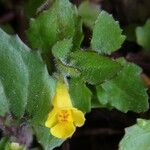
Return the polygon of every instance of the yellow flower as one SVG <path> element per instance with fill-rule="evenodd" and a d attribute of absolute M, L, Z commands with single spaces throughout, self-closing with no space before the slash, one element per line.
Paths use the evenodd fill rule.
<path fill-rule="evenodd" d="M 66 85 L 63 83 L 58 83 L 56 89 L 56 91 L 55 95 L 52 100 L 53 108 L 51 112 L 49 114 L 46 123 L 45 121 L 45 126 L 49 128 L 52 135 L 58 138 L 60 138 L 64 139 L 69 137 L 72 136 L 76 129 L 76 127 L 80 127 L 84 124 L 85 120 L 84 113 L 79 110 L 73 107 L 70 96 L 68 90 L 67 85 Z"/>

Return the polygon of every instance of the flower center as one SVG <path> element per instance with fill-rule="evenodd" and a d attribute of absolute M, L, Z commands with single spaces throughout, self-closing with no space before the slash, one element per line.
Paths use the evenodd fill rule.
<path fill-rule="evenodd" d="M 71 112 L 68 110 L 61 110 L 58 114 L 58 122 L 63 123 L 63 122 L 67 122 L 72 120 Z"/>

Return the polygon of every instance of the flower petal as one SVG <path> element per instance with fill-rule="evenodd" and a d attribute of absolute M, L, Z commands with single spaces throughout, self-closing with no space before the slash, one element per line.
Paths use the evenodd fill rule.
<path fill-rule="evenodd" d="M 58 138 L 60 138 L 64 139 L 69 137 L 72 136 L 72 135 L 75 131 L 75 127 L 73 123 L 71 122 L 67 122 L 65 123 L 59 123 L 53 127 L 50 129 L 52 130 L 50 130 L 52 135 Z"/>
<path fill-rule="evenodd" d="M 72 107 L 71 99 L 69 94 L 67 85 L 63 83 L 59 83 L 61 82 L 57 83 L 55 96 L 53 98 L 52 102 L 54 106 L 54 107 L 63 108 Z"/>
<path fill-rule="evenodd" d="M 49 114 L 47 119 L 45 123 L 45 126 L 49 128 L 53 127 L 57 122 L 57 109 L 54 108 Z"/>
<path fill-rule="evenodd" d="M 79 109 L 72 109 L 72 115 L 74 122 L 75 126 L 79 127 L 83 126 L 84 122 L 85 122 L 85 118 L 83 112 L 78 110 Z"/>

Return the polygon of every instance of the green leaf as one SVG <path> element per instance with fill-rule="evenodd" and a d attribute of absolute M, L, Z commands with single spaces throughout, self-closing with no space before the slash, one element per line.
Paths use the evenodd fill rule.
<path fill-rule="evenodd" d="M 26 109 L 28 113 L 31 118 L 33 123 L 36 124 L 43 123 L 43 122 L 46 118 L 49 111 L 52 106 L 51 105 L 51 100 L 55 92 L 55 82 L 53 78 L 49 77 L 48 73 L 46 68 L 42 70 L 40 67 L 38 71 L 34 73 L 32 72 L 34 76 L 34 78 L 31 78 L 30 82 L 31 84 L 29 91 L 30 90 L 27 107 Z M 37 69 L 39 67 L 38 65 Z M 35 77 L 36 75 L 36 79 Z M 31 81 L 32 79 L 32 83 Z"/>
<path fill-rule="evenodd" d="M 113 108 L 109 102 L 107 101 L 109 97 L 108 96 L 104 89 L 103 89 L 101 85 L 97 86 L 96 87 L 96 91 L 97 99 L 94 101 L 98 102 L 97 101 L 100 103 L 96 105 L 99 106 L 100 108 L 103 107 L 101 108 L 106 108 L 111 110 Z"/>
<path fill-rule="evenodd" d="M 82 20 L 79 16 L 76 18 L 75 29 L 76 29 L 74 34 L 73 41 L 73 48 L 74 52 L 76 49 L 80 49 L 81 44 L 84 38 L 84 36 L 82 28 L 82 24 L 83 24 Z"/>
<path fill-rule="evenodd" d="M 13 42 L 12 43 L 12 38 L 10 37 L 0 29 L 0 72 L 0 77 L 3 87 L 5 95 L 6 93 L 7 100 L 9 103 L 11 112 L 16 116 L 19 117 L 23 115 L 24 113 L 27 102 L 27 95 L 29 79 L 28 78 L 29 74 L 28 73 L 27 67 L 24 63 L 23 59 L 20 53 L 19 54 L 19 50 L 17 51 L 15 46 Z M 20 49 L 19 45 L 17 48 Z"/>
<path fill-rule="evenodd" d="M 144 26 L 138 27 L 136 29 L 136 33 L 137 43 L 141 46 L 146 49 L 150 49 L 150 19 L 148 19 L 145 24 Z"/>
<path fill-rule="evenodd" d="M 119 145 L 119 150 L 149 150 L 150 148 L 150 141 L 149 143 L 150 135 L 150 120 L 138 119 L 137 120 L 137 124 L 134 125 L 125 129 L 125 135 L 121 141 Z"/>
<path fill-rule="evenodd" d="M 143 112 L 147 110 L 148 108 L 148 96 L 146 92 L 147 89 L 146 88 L 140 76 L 141 70 L 139 67 L 131 63 L 128 63 L 121 59 L 117 61 L 119 61 L 124 66 L 122 69 L 114 79 L 109 80 L 98 86 L 97 87 L 97 93 L 99 100 L 100 103 L 104 105 L 109 105 L 123 112 L 126 112 L 130 110 L 136 112 Z"/>
<path fill-rule="evenodd" d="M 46 66 L 43 62 L 39 54 L 35 52 L 31 52 L 31 51 L 17 36 L 15 37 L 7 35 L 6 33 L 1 30 L 0 31 L 0 67 L 1 65 L 0 74 L 0 78 L 3 85 L 6 96 L 8 99 L 9 104 L 11 112 L 15 114 L 15 116 L 21 117 L 24 113 L 25 109 L 30 119 L 34 120 L 35 123 L 40 123 L 44 120 L 48 113 L 50 109 L 50 100 L 54 93 L 55 87 L 55 82 L 49 75 Z"/>
<path fill-rule="evenodd" d="M 43 146 L 44 150 L 52 150 L 56 147 L 60 146 L 64 141 L 65 140 L 59 139 L 55 137 L 50 134 L 50 130 L 49 129 L 42 126 L 37 126 L 39 127 L 34 127 L 35 133 L 37 137 L 38 142 Z"/>
<path fill-rule="evenodd" d="M 70 66 L 66 65 L 59 61 L 57 61 L 56 64 L 57 70 L 65 76 L 78 77 L 79 77 L 81 73 L 80 72 L 80 71 L 75 68 L 74 68 Z"/>
<path fill-rule="evenodd" d="M 72 45 L 72 39 L 65 39 L 61 41 L 58 41 L 54 46 L 53 45 L 52 52 L 55 57 L 56 58 L 62 61 L 63 62 L 64 61 L 65 62 L 67 58 L 67 57 L 71 51 Z"/>
<path fill-rule="evenodd" d="M 120 28 L 119 23 L 114 20 L 111 14 L 110 16 L 107 12 L 103 11 L 102 11 L 98 17 L 95 23 L 94 29 L 93 30 L 93 34 L 91 42 L 92 49 L 100 53 L 105 54 L 110 54 L 115 51 L 119 49 L 124 41 L 125 40 L 125 36 L 121 35 L 122 31 Z"/>
<path fill-rule="evenodd" d="M 82 19 L 84 24 L 88 27 L 92 29 L 93 29 L 93 27 L 98 16 L 100 12 L 100 9 L 98 5 L 93 4 L 88 1 L 83 1 L 80 5 L 78 9 L 79 15 L 79 17 L 80 15 Z"/>
<path fill-rule="evenodd" d="M 71 61 L 70 65 L 74 66 L 73 67 L 78 69 L 81 73 L 81 78 L 86 81 L 90 83 L 91 84 L 97 84 L 102 82 L 113 77 L 121 68 L 121 65 L 118 63 L 114 61 L 107 57 L 96 54 L 98 53 L 92 52 L 86 52 L 78 51 L 71 54 Z"/>
<path fill-rule="evenodd" d="M 9 108 L 7 99 L 5 94 L 3 85 L 2 84 L 0 80 L 0 116 L 4 116 L 8 111 L 9 113 Z"/>
<path fill-rule="evenodd" d="M 90 112 L 91 110 L 91 97 L 92 95 L 91 91 L 87 88 L 85 83 L 78 78 L 74 79 L 71 79 L 69 86 L 69 91 L 71 95 L 71 98 L 73 102 L 73 105 L 80 110 L 84 112 Z"/>
<path fill-rule="evenodd" d="M 2 139 L 1 137 L 0 144 L 0 150 L 5 150 L 5 147 L 8 142 L 8 138 L 4 137 Z"/>
<path fill-rule="evenodd" d="M 68 38 L 72 38 L 74 35 L 75 31 L 76 11 L 72 4 L 67 0 L 56 0 L 50 8 L 49 10 L 45 11 L 39 15 L 36 19 L 32 19 L 30 22 L 30 27 L 27 31 L 27 36 L 31 45 L 33 48 L 42 50 L 42 52 L 49 52 L 49 51 L 54 44 L 59 40 L 67 39 Z"/>

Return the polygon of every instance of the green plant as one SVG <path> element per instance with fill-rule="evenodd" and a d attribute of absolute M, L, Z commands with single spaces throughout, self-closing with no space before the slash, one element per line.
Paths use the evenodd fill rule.
<path fill-rule="evenodd" d="M 118 22 L 109 14 L 105 11 L 95 12 L 93 13 L 94 17 L 88 19 L 87 16 L 82 13 L 85 6 L 79 7 L 79 13 L 77 8 L 67 0 L 54 0 L 48 10 L 41 11 L 36 18 L 30 20 L 30 24 L 26 33 L 29 44 L 28 46 L 17 36 L 10 36 L 0 28 L 0 111 L 0 115 L 3 122 L 2 126 L 18 128 L 20 125 L 25 124 L 25 128 L 28 132 L 23 134 L 25 140 L 24 143 L 25 148 L 29 146 L 31 141 L 26 141 L 31 136 L 34 134 L 39 142 L 45 150 L 49 150 L 61 145 L 65 139 L 57 138 L 53 136 L 45 125 L 48 114 L 52 109 L 52 101 L 51 101 L 55 94 L 56 82 L 62 81 L 69 85 L 69 91 L 73 106 L 85 113 L 91 111 L 91 108 L 98 107 L 104 107 L 110 109 L 116 109 L 124 112 L 133 111 L 137 113 L 147 111 L 149 107 L 148 100 L 147 89 L 142 80 L 140 75 L 142 71 L 140 67 L 132 63 L 128 62 L 123 58 L 113 59 L 110 55 L 119 49 L 125 40 L 125 36 L 124 36 Z M 91 46 L 85 49 L 81 45 L 84 35 L 82 29 L 83 21 L 85 25 L 89 26 L 92 31 Z M 6 142 L 1 141 L 1 146 L 4 148 L 11 139 L 5 139 Z M 128 149 L 121 142 L 120 147 L 121 150 Z M 20 142 L 20 138 L 14 137 L 14 142 Z M 95 93 L 90 89 L 95 89 Z M 4 130 L 4 136 L 7 131 Z M 94 100 L 92 98 L 94 94 Z"/>

